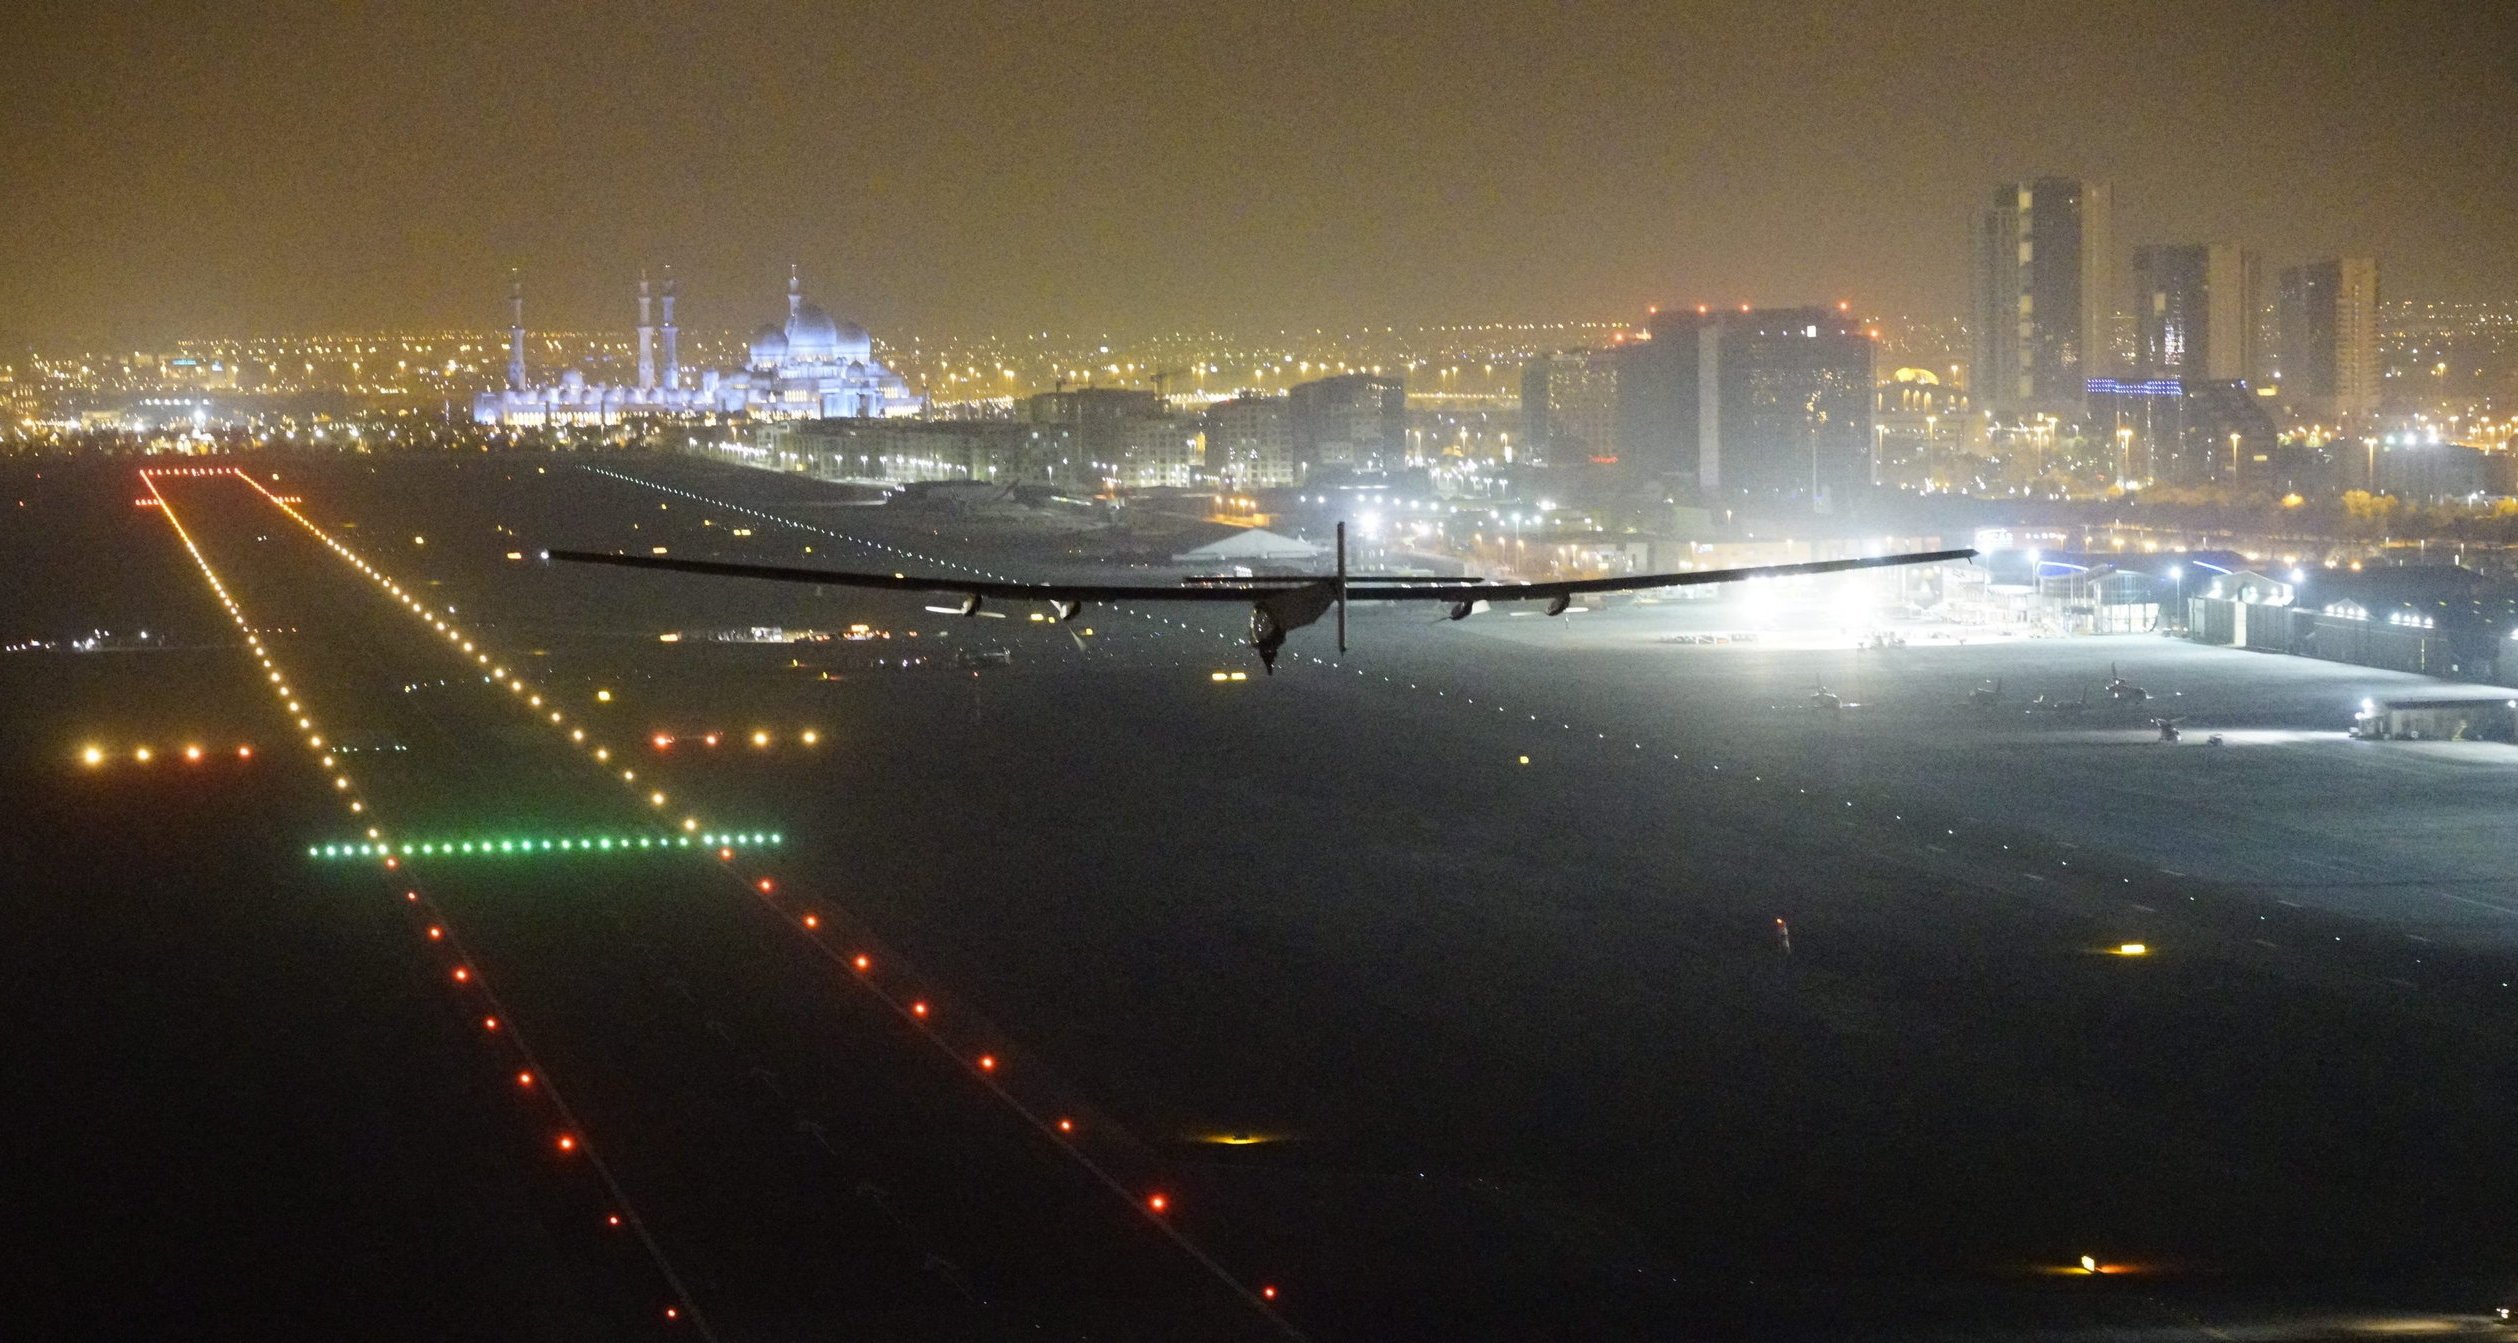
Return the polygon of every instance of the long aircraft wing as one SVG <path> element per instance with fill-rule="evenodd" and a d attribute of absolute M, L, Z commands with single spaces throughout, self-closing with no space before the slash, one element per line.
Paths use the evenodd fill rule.
<path fill-rule="evenodd" d="M 1824 574 L 1974 558 L 1976 551 L 1965 549 L 1742 568 L 1534 583 L 1496 583 L 1483 580 L 1354 576 L 1347 571 L 1343 523 L 1338 527 L 1337 572 L 1325 575 L 1254 578 L 1194 578 L 1173 586 L 1036 583 L 748 564 L 569 550 L 545 550 L 545 559 L 702 575 L 959 596 L 961 616 L 975 615 L 989 599 L 1042 601 L 1052 607 L 1060 621 L 1071 620 L 1090 602 L 1237 602 L 1251 604 L 1251 645 L 1271 673 L 1288 633 L 1336 610 L 1338 649 L 1346 651 L 1346 612 L 1349 601 L 1421 601 L 1446 603 L 1450 620 L 1461 620 L 1494 601 L 1544 601 L 1549 616 L 1565 613 L 1575 595 L 1718 584 L 1758 578 Z"/>
<path fill-rule="evenodd" d="M 555 549 L 543 553 L 552 560 L 711 576 L 1064 604 L 1083 602 L 1248 602 L 1273 594 L 1341 581 L 1333 575 L 1193 580 L 1179 585 L 1114 585 L 1020 582 L 751 564 Z M 1352 576 L 1343 580 L 1348 596 L 1356 600 L 1461 602 L 1545 600 L 1595 593 L 1626 592 L 1725 583 L 1761 578 L 1811 575 L 1972 559 L 1978 553 L 1971 548 L 1841 560 L 1534 583 Z"/>

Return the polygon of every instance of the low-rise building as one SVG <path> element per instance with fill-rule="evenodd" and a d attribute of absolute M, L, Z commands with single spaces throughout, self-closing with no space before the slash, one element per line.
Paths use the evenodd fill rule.
<path fill-rule="evenodd" d="M 756 427 L 751 443 L 738 451 L 763 465 L 829 478 L 893 482 L 964 480 L 1007 483 L 1036 482 L 1082 489 L 1094 484 L 1079 465 L 1071 427 L 998 420 L 931 420 L 861 418 L 772 422 Z"/>
<path fill-rule="evenodd" d="M 1296 456 L 1288 403 L 1285 398 L 1247 393 L 1209 407 L 1205 419 L 1205 466 L 1211 477 L 1231 489 L 1243 490 L 1288 487 L 1300 481 L 1302 465 Z"/>

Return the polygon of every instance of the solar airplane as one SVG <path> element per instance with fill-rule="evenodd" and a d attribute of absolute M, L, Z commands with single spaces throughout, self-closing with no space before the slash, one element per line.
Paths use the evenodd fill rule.
<path fill-rule="evenodd" d="M 1250 643 L 1270 673 L 1289 633 L 1335 611 L 1339 652 L 1347 651 L 1346 620 L 1348 601 L 1436 603 L 1451 620 L 1462 620 L 1496 602 L 1544 602 L 1546 615 L 1563 615 L 1577 596 L 1730 583 L 1751 579 L 1813 575 L 1973 559 L 1978 551 L 1962 549 L 1741 568 L 1512 584 L 1476 578 L 1429 578 L 1349 573 L 1343 523 L 1336 531 L 1336 570 L 1319 576 L 1191 577 L 1172 585 L 1115 585 L 1059 582 L 1031 583 L 708 561 L 560 549 L 542 551 L 547 560 L 724 577 L 958 596 L 957 615 L 976 616 L 989 601 L 1044 603 L 1059 622 L 1071 621 L 1091 603 L 1176 602 L 1250 605 Z"/>

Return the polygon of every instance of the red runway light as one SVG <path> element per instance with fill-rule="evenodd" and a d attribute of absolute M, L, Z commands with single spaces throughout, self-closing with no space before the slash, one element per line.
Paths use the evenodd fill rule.
<path fill-rule="evenodd" d="M 705 745 L 713 748 L 719 744 L 719 734 L 711 733 L 704 736 L 703 740 Z"/>
<path fill-rule="evenodd" d="M 519 1087 L 531 1087 L 533 1083 L 533 1074 L 529 1071 L 521 1071 L 515 1076 Z"/>
<path fill-rule="evenodd" d="M 1160 1193 L 1155 1193 L 1148 1198 L 1147 1205 L 1151 1211 L 1159 1214 L 1167 1211 L 1168 1205 L 1167 1197 Z"/>
<path fill-rule="evenodd" d="M 202 749 L 197 745 L 187 745 L 184 749 L 184 758 L 189 763 L 198 763 L 203 757 Z"/>
<path fill-rule="evenodd" d="M 733 855 L 733 851 L 730 847 L 719 849 L 719 856 L 722 860 L 731 861 Z"/>
<path fill-rule="evenodd" d="M 774 887 L 773 881 L 768 878 L 763 878 L 757 884 L 759 890 L 764 893 L 772 891 Z"/>
<path fill-rule="evenodd" d="M 804 927 L 809 930 L 818 929 L 819 925 L 819 920 L 817 915 L 810 913 L 803 916 L 801 921 Z"/>
<path fill-rule="evenodd" d="M 911 1010 L 914 1015 L 921 1018 L 927 1017 L 929 1010 L 928 1005 L 922 1000 L 912 1003 Z"/>
<path fill-rule="evenodd" d="M 389 870 L 398 869 L 398 857 L 393 857 L 389 856 L 385 860 L 384 864 Z"/>
<path fill-rule="evenodd" d="M 678 1307 L 671 1306 L 667 1306 L 664 1311 L 665 1318 L 669 1321 L 678 1320 L 679 1316 Z"/>
<path fill-rule="evenodd" d="M 1277 1298 L 1278 1292 L 1276 1287 L 1272 1285 L 1263 1285 L 1260 1290 L 1264 1300 L 1273 1301 Z"/>
<path fill-rule="evenodd" d="M 852 964 L 855 969 L 861 972 L 870 971 L 871 964 L 870 957 L 860 954 L 853 958 Z"/>
<path fill-rule="evenodd" d="M 573 1135 L 563 1134 L 556 1139 L 556 1147 L 563 1152 L 573 1152 L 577 1146 L 577 1141 Z"/>
<path fill-rule="evenodd" d="M 419 898 L 418 893 L 414 890 L 406 890 L 406 902 L 417 902 Z"/>
<path fill-rule="evenodd" d="M 609 1227 L 618 1227 L 622 1224 L 619 1214 L 608 1214 L 606 1220 Z"/>
<path fill-rule="evenodd" d="M 1062 1134 L 1071 1134 L 1074 1130 L 1073 1120 L 1061 1116 L 1056 1122 L 1056 1126 Z"/>
<path fill-rule="evenodd" d="M 468 982 L 470 976 L 469 967 L 457 966 L 452 973 L 453 979 L 457 982 Z"/>
<path fill-rule="evenodd" d="M 985 1072 L 991 1072 L 997 1067 L 997 1061 L 993 1055 L 981 1055 L 977 1061 L 979 1068 Z"/>
<path fill-rule="evenodd" d="M 444 935 L 442 927 L 433 925 L 427 929 L 427 935 L 430 940 L 441 940 Z"/>
<path fill-rule="evenodd" d="M 658 733 L 651 740 L 656 749 L 661 750 L 667 749 L 673 744 L 674 738 L 668 734 Z"/>
<path fill-rule="evenodd" d="M 488 1016 L 483 1019 L 484 1030 L 495 1032 L 500 1028 L 499 1020 L 494 1016 Z"/>

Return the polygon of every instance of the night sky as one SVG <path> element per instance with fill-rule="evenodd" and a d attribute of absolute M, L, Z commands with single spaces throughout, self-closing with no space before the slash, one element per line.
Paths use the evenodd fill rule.
<path fill-rule="evenodd" d="M 1967 217 L 1995 180 L 2046 171 L 2113 181 L 2118 242 L 2240 240 L 2280 261 L 2321 251 L 2377 254 L 2389 295 L 2499 300 L 2518 286 L 2518 4 L 2045 5 L 969 4 L 917 1 L 868 5 L 53 5 L 10 17 L 0 79 L 0 341 L 138 345 L 179 336 L 500 326 L 505 268 L 524 269 L 536 326 L 624 327 L 639 266 L 678 266 L 689 328 L 743 327 L 773 312 L 791 258 L 817 298 L 883 334 L 1279 328 L 1619 317 L 1654 301 L 1851 301 L 1874 313 L 1958 314 L 1966 303 Z"/>

